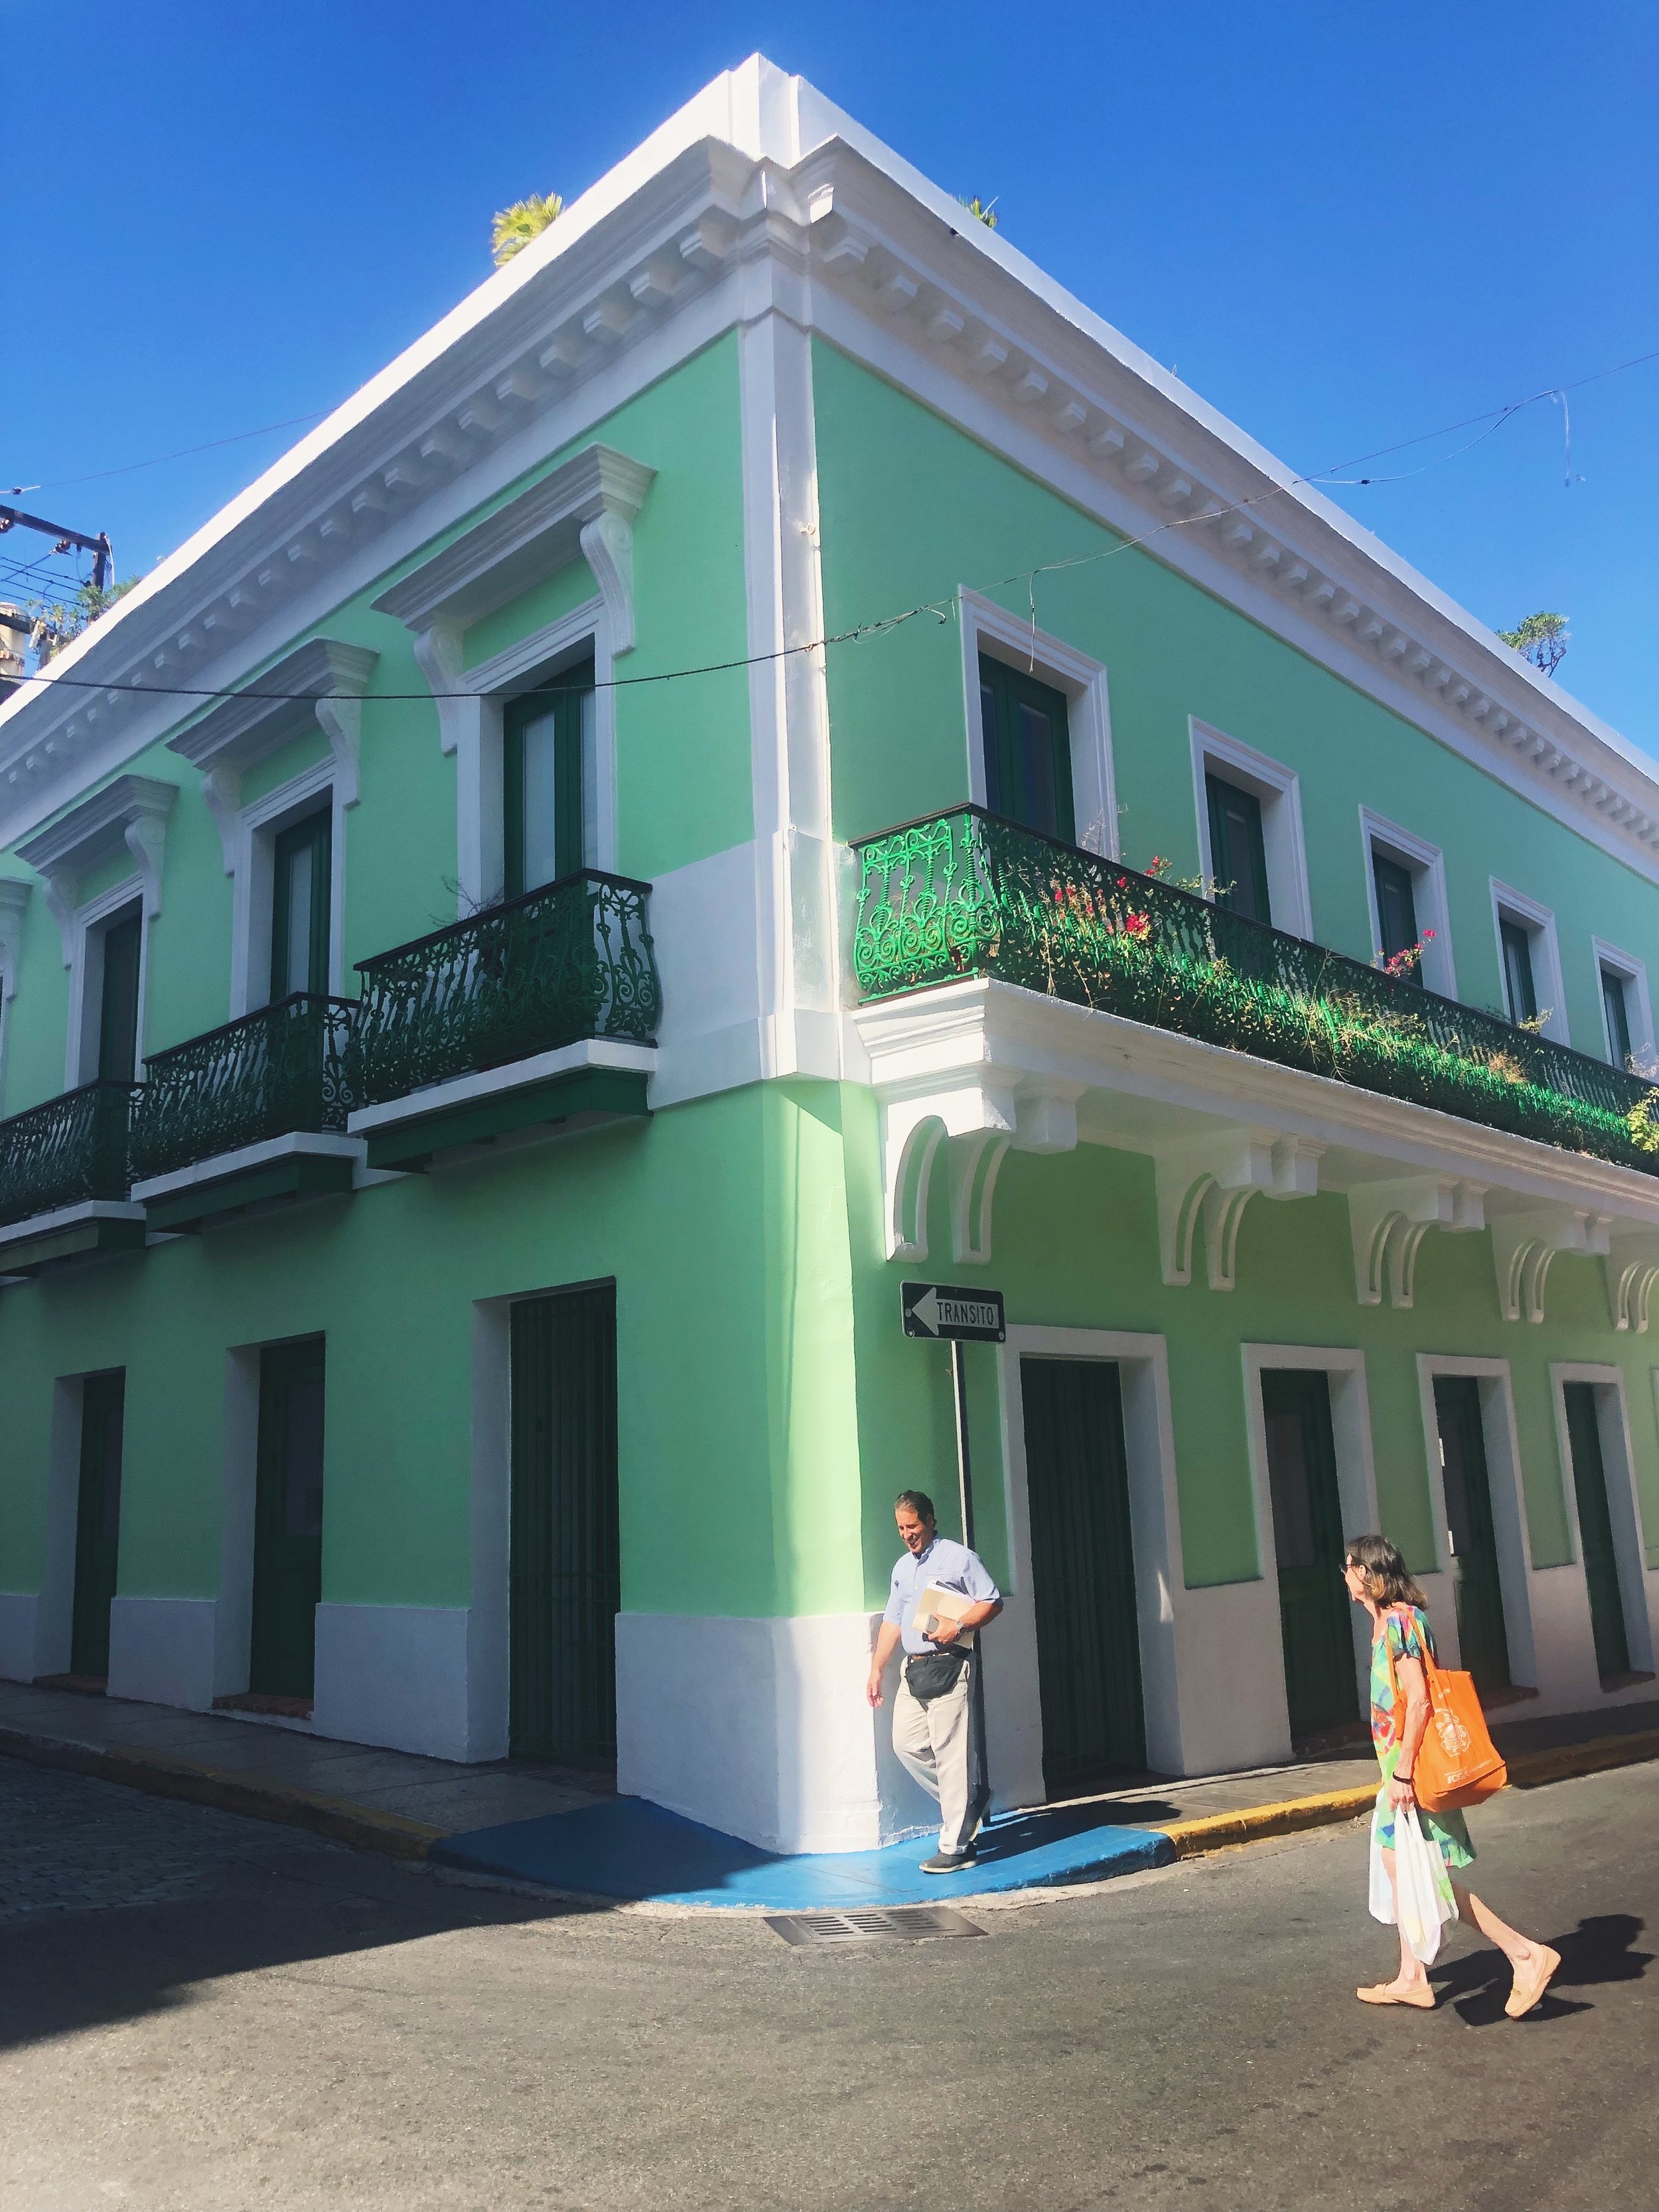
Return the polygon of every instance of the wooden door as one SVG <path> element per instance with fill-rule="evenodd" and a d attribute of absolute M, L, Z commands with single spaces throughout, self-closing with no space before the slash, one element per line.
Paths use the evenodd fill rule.
<path fill-rule="evenodd" d="M 125 1371 L 118 1370 L 87 1376 L 82 1385 L 82 1417 L 71 1635 L 70 1672 L 94 1680 L 107 1679 L 110 1642 L 110 1613 L 117 1586 L 124 1419 Z"/>
<path fill-rule="evenodd" d="M 1119 1369 L 1105 1361 L 1026 1358 L 1021 1363 L 1034 1605 L 1037 1632 L 1045 1784 L 1050 1799 L 1073 1793 L 1098 1776 L 1146 1767 L 1144 1713 L 1131 1521 Z"/>
<path fill-rule="evenodd" d="M 1206 793 L 1211 843 L 1211 866 L 1217 903 L 1259 923 L 1271 924 L 1272 915 L 1260 797 L 1212 773 L 1206 777 Z"/>
<path fill-rule="evenodd" d="M 595 665 L 590 659 L 547 678 L 543 689 L 510 702 L 504 715 L 503 780 L 504 891 L 510 900 L 579 872 L 592 860 L 596 714 Z"/>
<path fill-rule="evenodd" d="M 314 1688 L 315 1610 L 321 1598 L 325 1363 L 324 1339 L 319 1337 L 264 1348 L 261 1371 L 250 1689 L 259 1693 L 309 1699 Z"/>
<path fill-rule="evenodd" d="M 511 1485 L 509 1577 L 510 1746 L 514 1754 L 580 1765 L 604 1765 L 616 1756 L 615 1623 L 620 1603 L 615 1288 L 607 1284 L 524 1300 L 511 1308 Z"/>
<path fill-rule="evenodd" d="M 1478 1381 L 1474 1377 L 1443 1376 L 1435 1378 L 1434 1391 L 1462 1662 L 1483 1697 L 1510 1685 L 1510 1663 Z"/>
<path fill-rule="evenodd" d="M 1075 842 L 1075 817 L 1067 702 L 1063 694 L 990 656 L 981 656 L 980 665 L 981 720 L 988 811 L 1066 843 Z"/>
<path fill-rule="evenodd" d="M 142 913 L 136 909 L 110 922 L 102 932 L 99 1041 L 97 1073 L 100 1081 L 131 1083 L 137 1075 L 143 923 Z"/>
<path fill-rule="evenodd" d="M 306 817 L 279 834 L 274 842 L 270 996 L 273 1004 L 297 993 L 328 994 L 331 962 L 330 931 L 331 896 L 331 814 L 325 808 Z"/>
<path fill-rule="evenodd" d="M 1595 1385 L 1579 1381 L 1563 1385 L 1585 1579 L 1589 1595 L 1598 1673 L 1605 1679 L 1630 1672 L 1628 1641 L 1608 1498 Z"/>
<path fill-rule="evenodd" d="M 1261 1382 L 1290 1725 L 1293 1740 L 1339 1727 L 1358 1717 L 1358 1703 L 1349 1601 L 1341 1579 L 1345 1549 L 1328 1377 L 1322 1370 L 1263 1370 Z"/>

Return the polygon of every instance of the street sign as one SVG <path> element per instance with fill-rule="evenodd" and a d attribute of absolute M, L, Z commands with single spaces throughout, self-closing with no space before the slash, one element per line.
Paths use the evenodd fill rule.
<path fill-rule="evenodd" d="M 1006 1339 L 1003 1295 L 1000 1291 L 907 1282 L 902 1284 L 902 1327 L 906 1336 L 933 1340 L 1002 1343 Z"/>

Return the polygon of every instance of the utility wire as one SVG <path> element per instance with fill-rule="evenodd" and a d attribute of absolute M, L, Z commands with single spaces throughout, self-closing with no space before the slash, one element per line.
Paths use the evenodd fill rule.
<path fill-rule="evenodd" d="M 9 487 L 8 495 L 14 496 L 33 491 L 74 486 L 131 473 L 284 429 L 317 422 L 331 410 L 320 409 L 304 415 L 142 461 L 68 479 L 49 480 L 44 483 Z"/>

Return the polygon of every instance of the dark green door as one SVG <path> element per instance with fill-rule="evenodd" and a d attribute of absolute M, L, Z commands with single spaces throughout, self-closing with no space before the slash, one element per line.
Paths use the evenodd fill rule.
<path fill-rule="evenodd" d="M 520 1301 L 511 1308 L 511 1487 L 509 1574 L 510 1747 L 514 1754 L 580 1765 L 608 1765 L 616 1756 L 615 1621 L 620 1607 L 615 1288 L 602 1285 Z"/>
<path fill-rule="evenodd" d="M 1595 1385 L 1580 1382 L 1565 1383 L 1564 1391 L 1585 1578 L 1589 1599 L 1597 1668 L 1603 1679 L 1630 1672 L 1627 1636 L 1608 1499 Z"/>
<path fill-rule="evenodd" d="M 1462 1662 L 1483 1697 L 1511 1683 L 1478 1381 L 1473 1377 L 1442 1376 L 1435 1378 L 1434 1391 Z"/>
<path fill-rule="evenodd" d="M 503 769 L 505 895 L 510 900 L 580 871 L 591 855 L 592 831 L 586 817 L 594 799 L 595 665 L 590 659 L 548 678 L 544 690 L 510 702 L 504 717 Z"/>
<path fill-rule="evenodd" d="M 143 923 L 141 912 L 136 909 L 109 923 L 102 933 L 98 1072 L 99 1080 L 129 1083 L 136 1079 Z"/>
<path fill-rule="evenodd" d="M 1065 696 L 1024 672 L 985 655 L 980 660 L 981 720 L 988 810 L 1067 843 L 1075 842 L 1075 827 L 1067 704 Z"/>
<path fill-rule="evenodd" d="M 1272 916 L 1260 798 L 1212 773 L 1205 778 L 1212 872 L 1217 903 L 1261 924 L 1270 924 Z"/>
<path fill-rule="evenodd" d="M 1261 1382 L 1291 1732 L 1293 1739 L 1334 1729 L 1358 1717 L 1358 1705 L 1349 1602 L 1341 1578 L 1345 1550 L 1328 1378 L 1323 1370 L 1263 1370 Z"/>
<path fill-rule="evenodd" d="M 1050 1798 L 1061 1796 L 1106 1772 L 1146 1768 L 1143 1701 L 1127 1464 L 1118 1368 L 1104 1361 L 1027 1358 L 1021 1362 L 1034 1605 L 1037 1632 L 1045 1784 Z"/>
<path fill-rule="evenodd" d="M 262 1351 L 250 1687 L 255 1692 L 307 1699 L 313 1691 L 315 1613 L 321 1594 L 324 1471 L 325 1341 L 319 1337 L 267 1347 Z"/>
<path fill-rule="evenodd" d="M 280 833 L 274 842 L 270 1000 L 274 1004 L 297 992 L 325 995 L 329 989 L 331 856 L 331 817 L 326 809 L 309 816 Z"/>
<path fill-rule="evenodd" d="M 124 1370 L 88 1376 L 83 1382 L 71 1640 L 70 1673 L 96 1680 L 107 1678 L 110 1636 L 110 1611 L 117 1585 L 125 1390 Z"/>

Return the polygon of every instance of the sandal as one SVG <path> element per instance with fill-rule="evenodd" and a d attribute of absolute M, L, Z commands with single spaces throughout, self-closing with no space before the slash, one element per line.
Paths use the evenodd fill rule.
<path fill-rule="evenodd" d="M 1510 2019 L 1521 2019 L 1539 2002 L 1561 1963 L 1560 1954 L 1548 1947 L 1539 1943 L 1534 1947 L 1535 1955 L 1528 1966 L 1516 1968 L 1512 1990 L 1504 2008 Z"/>
<path fill-rule="evenodd" d="M 1435 2009 L 1436 1999 L 1432 1988 L 1425 1984 L 1419 1989 L 1405 1992 L 1399 1991 L 1389 1984 L 1362 1986 L 1355 1993 L 1361 2002 L 1380 2006 L 1402 2006 L 1421 2009 Z"/>

